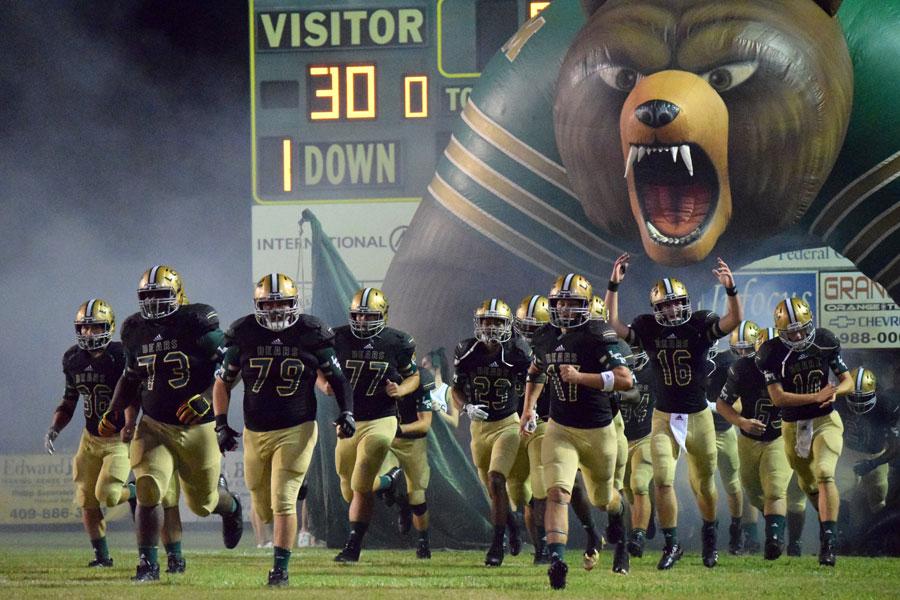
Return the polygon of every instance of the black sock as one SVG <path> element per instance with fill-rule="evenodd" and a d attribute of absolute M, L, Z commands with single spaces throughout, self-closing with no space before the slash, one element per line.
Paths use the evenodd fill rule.
<path fill-rule="evenodd" d="M 104 561 L 109 559 L 108 544 L 105 536 L 97 539 L 91 540 L 91 544 L 94 550 L 96 560 L 102 560 Z"/>
<path fill-rule="evenodd" d="M 358 546 L 361 546 L 362 540 L 368 528 L 369 524 L 365 522 L 351 522 L 349 523 L 350 527 L 350 541 L 354 543 Z"/>
<path fill-rule="evenodd" d="M 673 527 L 671 528 L 662 528 L 663 533 L 665 541 L 665 547 L 670 548 L 677 544 L 677 527 Z"/>
<path fill-rule="evenodd" d="M 502 545 L 506 529 L 506 525 L 493 525 L 493 545 Z"/>
<path fill-rule="evenodd" d="M 287 571 L 289 562 L 291 555 L 291 551 L 292 550 L 275 546 L 274 549 L 274 567 Z"/>
<path fill-rule="evenodd" d="M 822 542 L 826 542 L 835 543 L 836 522 L 834 521 L 821 521 L 820 524 L 820 539 Z"/>
<path fill-rule="evenodd" d="M 423 530 L 418 531 L 418 538 L 419 542 L 429 543 L 429 530 L 425 529 Z"/>

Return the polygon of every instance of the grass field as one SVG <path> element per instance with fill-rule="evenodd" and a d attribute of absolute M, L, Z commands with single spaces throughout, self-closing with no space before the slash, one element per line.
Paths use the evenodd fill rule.
<path fill-rule="evenodd" d="M 460 599 L 545 598 L 549 593 L 545 567 L 532 566 L 530 556 L 508 557 L 500 569 L 482 567 L 483 552 L 436 551 L 431 561 L 418 561 L 412 551 L 367 551 L 357 565 L 339 565 L 332 562 L 335 550 L 315 549 L 295 550 L 291 562 L 291 587 L 272 591 L 264 587 L 272 551 L 252 549 L 247 538 L 236 551 L 214 549 L 219 539 L 214 533 L 185 533 L 186 574 L 175 576 L 163 574 L 160 583 L 134 585 L 129 580 L 136 563 L 131 534 L 123 530 L 110 533 L 110 548 L 116 564 L 113 569 L 93 570 L 83 567 L 92 556 L 82 533 L 0 533 L 0 598 L 142 598 L 192 600 L 203 598 L 246 598 L 261 594 L 290 594 L 344 600 L 349 598 L 418 600 L 424 598 Z M 790 598 L 796 600 L 807 598 L 900 598 L 900 559 L 840 557 L 836 569 L 819 568 L 814 555 L 767 562 L 759 556 L 740 557 L 722 556 L 719 566 L 711 571 L 703 568 L 697 555 L 687 555 L 672 572 L 662 573 L 655 570 L 657 552 L 632 562 L 632 572 L 626 577 L 611 574 L 611 552 L 604 552 L 597 568 L 588 574 L 580 566 L 580 554 L 573 549 L 566 555 L 570 566 L 568 588 L 557 595 L 569 598 L 716 598 Z"/>

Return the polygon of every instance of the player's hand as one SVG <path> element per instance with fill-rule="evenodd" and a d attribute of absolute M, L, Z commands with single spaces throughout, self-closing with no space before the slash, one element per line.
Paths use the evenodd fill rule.
<path fill-rule="evenodd" d="M 709 408 L 713 413 L 718 414 L 717 404 L 708 400 L 707 399 L 707 404 Z"/>
<path fill-rule="evenodd" d="M 60 433 L 50 426 L 45 436 L 44 444 L 46 449 L 48 453 L 52 455 L 55 451 L 54 442 L 57 438 Z"/>
<path fill-rule="evenodd" d="M 123 443 L 130 443 L 133 439 L 135 434 L 136 426 L 136 422 L 126 422 L 123 426 L 120 432 L 120 438 Z"/>
<path fill-rule="evenodd" d="M 443 397 L 436 400 L 432 399 L 432 410 L 435 412 L 441 412 L 448 413 L 448 406 L 446 401 Z"/>
<path fill-rule="evenodd" d="M 219 450 L 223 454 L 228 451 L 235 451 L 238 447 L 237 438 L 241 437 L 240 433 L 234 430 L 226 423 L 218 425 L 215 428 Z"/>
<path fill-rule="evenodd" d="M 711 271 L 715 275 L 722 286 L 726 288 L 730 288 L 735 286 L 734 278 L 732 272 L 726 263 L 719 257 L 717 260 L 717 267 Z"/>
<path fill-rule="evenodd" d="M 567 383 L 579 384 L 581 380 L 581 374 L 575 366 L 563 364 L 559 366 L 559 373 L 561 380 Z"/>
<path fill-rule="evenodd" d="M 759 436 L 765 432 L 766 426 L 765 424 L 757 419 L 748 419 L 744 418 L 740 423 L 741 430 L 748 434 Z"/>
<path fill-rule="evenodd" d="M 348 411 L 343 411 L 333 423 L 335 425 L 338 437 L 344 439 L 352 437 L 356 431 L 356 423 L 352 412 Z"/>
<path fill-rule="evenodd" d="M 831 383 L 827 383 L 816 393 L 815 400 L 818 404 L 820 408 L 826 408 L 836 400 L 836 386 Z"/>
<path fill-rule="evenodd" d="M 484 409 L 488 406 L 481 404 L 466 404 L 463 408 L 464 411 L 472 421 L 486 421 L 489 415 Z"/>
<path fill-rule="evenodd" d="M 210 402 L 200 394 L 196 394 L 180 405 L 176 412 L 176 416 L 181 423 L 185 425 L 193 425 L 199 423 L 211 408 Z"/>
<path fill-rule="evenodd" d="M 107 411 L 102 417 L 98 424 L 98 433 L 103 437 L 113 437 L 118 431 L 118 429 L 112 421 L 112 415 Z"/>
<path fill-rule="evenodd" d="M 877 466 L 873 460 L 869 459 L 865 459 L 860 461 L 859 461 L 854 465 L 853 470 L 857 476 L 862 477 L 866 475 L 876 468 Z"/>
<path fill-rule="evenodd" d="M 533 434 L 537 427 L 537 416 L 534 410 L 524 411 L 520 419 L 520 435 L 525 436 Z"/>
<path fill-rule="evenodd" d="M 388 396 L 392 398 L 399 398 L 401 395 L 399 389 L 400 386 L 395 382 L 389 380 L 385 385 L 385 391 Z"/>
<path fill-rule="evenodd" d="M 614 283 L 621 283 L 623 280 L 629 264 L 630 256 L 627 252 L 617 258 L 613 266 L 612 272 L 609 280 Z"/>

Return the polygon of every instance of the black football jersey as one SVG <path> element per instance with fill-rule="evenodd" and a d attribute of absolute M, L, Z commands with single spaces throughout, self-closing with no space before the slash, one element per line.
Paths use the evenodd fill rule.
<path fill-rule="evenodd" d="M 316 317 L 304 314 L 291 326 L 281 331 L 273 331 L 261 326 L 252 314 L 235 321 L 225 335 L 226 356 L 225 365 L 239 367 L 244 386 L 243 410 L 245 426 L 252 431 L 270 431 L 292 427 L 316 418 L 316 400 L 314 390 L 320 360 L 315 353 L 333 347 L 333 332 Z"/>
<path fill-rule="evenodd" d="M 455 371 L 453 381 L 453 387 L 464 395 L 467 403 L 484 405 L 488 416 L 487 421 L 497 421 L 517 412 L 519 401 L 518 390 L 522 390 L 527 372 L 531 362 L 531 350 L 527 343 L 519 336 L 513 336 L 510 340 L 499 345 L 495 352 L 490 352 L 486 345 L 473 338 L 467 338 L 457 345 L 454 358 Z"/>
<path fill-rule="evenodd" d="M 854 413 L 848 408 L 845 397 L 839 397 L 835 404 L 836 408 L 841 416 L 844 428 L 843 438 L 846 446 L 855 451 L 872 454 L 877 453 L 884 449 L 889 431 L 893 426 L 897 425 L 900 414 L 900 405 L 892 398 L 880 394 L 876 394 L 877 401 L 874 407 L 868 412 L 861 414 Z"/>
<path fill-rule="evenodd" d="M 420 383 L 418 388 L 412 393 L 402 397 L 398 400 L 399 424 L 409 424 L 418 421 L 418 412 L 428 412 L 432 410 L 431 393 L 435 386 L 434 376 L 429 369 L 422 369 L 418 371 L 420 376 Z M 427 433 L 412 434 L 400 433 L 397 437 L 408 439 L 413 439 L 426 437 Z"/>
<path fill-rule="evenodd" d="M 638 315 L 631 324 L 627 342 L 632 345 L 639 343 L 648 354 L 657 374 L 659 394 L 656 409 L 671 413 L 695 413 L 707 408 L 706 395 L 706 378 L 710 368 L 707 358 L 709 350 L 724 333 L 719 326 L 719 317 L 714 313 L 704 310 L 694 312 L 688 321 L 678 326 L 665 326 L 658 323 L 652 314 Z"/>
<path fill-rule="evenodd" d="M 800 394 L 814 394 L 820 390 L 822 385 L 828 382 L 829 369 L 837 376 L 848 370 L 840 354 L 840 344 L 835 335 L 828 329 L 818 328 L 812 345 L 801 352 L 794 352 L 778 339 L 767 340 L 760 348 L 756 358 L 756 364 L 765 377 L 766 384 L 780 383 L 785 392 Z M 826 415 L 833 411 L 833 404 L 824 408 L 812 403 L 797 407 L 785 407 L 782 412 L 784 421 L 791 422 Z"/>
<path fill-rule="evenodd" d="M 622 402 L 620 406 L 625 426 L 625 437 L 630 441 L 638 440 L 650 434 L 652 423 L 652 415 L 658 393 L 656 388 L 657 380 L 653 364 L 649 362 L 642 370 L 634 372 L 636 384 L 639 394 L 639 399 L 637 403 Z"/>
<path fill-rule="evenodd" d="M 221 358 L 222 334 L 217 313 L 211 306 L 204 304 L 191 304 L 180 307 L 175 313 L 159 319 L 145 319 L 138 312 L 127 318 L 122 327 L 122 338 L 126 359 L 126 376 L 138 378 L 142 384 L 141 401 L 143 411 L 155 420 L 169 424 L 181 424 L 176 415 L 177 408 L 186 400 L 209 389 L 212 384 L 215 371 Z M 211 409 L 201 422 L 213 421 L 214 416 Z"/>
<path fill-rule="evenodd" d="M 65 377 L 65 389 L 63 401 L 64 409 L 72 414 L 80 397 L 85 418 L 85 427 L 90 434 L 98 436 L 97 425 L 109 407 L 115 387 L 125 368 L 125 358 L 122 344 L 118 342 L 110 342 L 99 356 L 95 357 L 88 351 L 81 349 L 76 345 L 67 350 L 62 360 L 62 366 Z M 113 416 L 113 424 L 120 429 L 124 422 L 124 415 L 120 413 Z"/>
<path fill-rule="evenodd" d="M 726 382 L 718 397 L 728 404 L 733 406 L 739 397 L 741 401 L 741 416 L 748 419 L 755 419 L 765 424 L 766 428 L 762 435 L 753 435 L 740 430 L 741 435 L 757 440 L 768 441 L 776 439 L 781 435 L 782 411 L 771 402 L 764 376 L 757 367 L 753 357 L 742 357 L 733 362 L 728 371 Z"/>
<path fill-rule="evenodd" d="M 706 397 L 709 402 L 715 403 L 726 382 L 729 368 L 734 362 L 736 357 L 729 349 L 728 351 L 716 353 L 715 357 L 707 362 L 711 371 L 708 375 Z M 733 426 L 726 419 L 713 411 L 714 428 L 718 432 L 726 431 Z"/>
<path fill-rule="evenodd" d="M 336 352 L 342 368 L 353 389 L 355 419 L 359 421 L 374 420 L 380 418 L 397 415 L 397 402 L 385 392 L 385 385 L 390 380 L 399 383 L 416 372 L 414 359 L 415 343 L 412 337 L 399 330 L 387 327 L 373 337 L 361 339 L 353 335 L 348 324 L 334 329 Z"/>
<path fill-rule="evenodd" d="M 535 406 L 535 412 L 539 422 L 548 420 L 550 412 L 550 395 L 548 387 L 544 386 L 539 396 Z M 525 380 L 523 379 L 520 386 L 520 390 L 517 390 L 518 398 L 517 412 L 520 416 L 524 411 L 525 390 L 526 384 Z"/>
<path fill-rule="evenodd" d="M 545 388 L 550 390 L 550 416 L 552 420 L 566 426 L 578 428 L 595 428 L 607 426 L 613 418 L 610 402 L 611 393 L 578 384 L 564 382 L 559 375 L 559 366 L 564 365 L 575 365 L 584 373 L 600 373 L 626 364 L 625 358 L 616 350 L 618 339 L 613 329 L 604 322 L 591 320 L 579 327 L 569 329 L 564 333 L 552 324 L 543 325 L 533 337 L 534 365 L 548 376 Z"/>

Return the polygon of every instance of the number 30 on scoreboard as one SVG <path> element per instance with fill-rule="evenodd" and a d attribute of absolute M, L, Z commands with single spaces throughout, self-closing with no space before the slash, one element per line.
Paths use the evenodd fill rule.
<path fill-rule="evenodd" d="M 372 64 L 340 64 L 336 65 L 309 65 L 307 70 L 308 110 L 308 118 L 312 121 L 335 120 L 372 120 L 377 118 L 377 107 L 376 66 Z M 428 75 L 405 75 L 403 84 L 404 118 L 428 118 Z"/>

